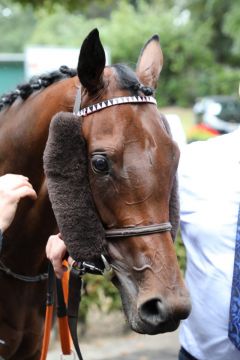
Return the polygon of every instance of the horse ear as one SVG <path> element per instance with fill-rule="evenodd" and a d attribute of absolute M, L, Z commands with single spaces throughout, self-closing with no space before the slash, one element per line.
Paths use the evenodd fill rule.
<path fill-rule="evenodd" d="M 89 93 L 93 93 L 103 86 L 102 74 L 104 69 L 106 60 L 105 57 L 105 52 L 99 37 L 99 33 L 97 29 L 92 30 L 84 41 L 81 48 L 77 69 L 78 76 L 81 83 L 88 91 Z"/>
<path fill-rule="evenodd" d="M 159 37 L 158 35 L 154 35 L 145 45 L 140 54 L 137 65 L 136 72 L 138 76 L 140 81 L 143 85 L 151 87 L 156 89 L 158 80 L 163 64 L 163 56 L 162 51 L 160 46 Z"/>

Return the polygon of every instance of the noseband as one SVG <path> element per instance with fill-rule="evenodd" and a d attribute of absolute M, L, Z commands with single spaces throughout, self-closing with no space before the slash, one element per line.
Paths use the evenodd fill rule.
<path fill-rule="evenodd" d="M 111 230 L 105 230 L 105 234 L 106 238 L 111 238 L 109 239 L 116 238 L 129 237 L 136 236 L 140 236 L 169 231 L 171 231 L 172 227 L 169 221 L 165 223 L 163 223 L 151 225 L 142 226 L 130 227 L 119 228 Z"/>
<path fill-rule="evenodd" d="M 79 87 L 76 96 L 73 112 L 76 115 L 80 117 L 85 117 L 99 111 L 112 106 L 130 103 L 135 104 L 145 103 L 149 103 L 157 105 L 156 99 L 152 96 L 128 96 L 118 97 L 106 100 L 86 107 L 81 110 L 81 87 Z M 128 227 L 113 229 L 105 229 L 105 237 L 110 239 L 128 237 L 136 236 L 140 236 L 171 231 L 172 227 L 171 222 L 167 222 L 163 223 L 150 225 Z"/>

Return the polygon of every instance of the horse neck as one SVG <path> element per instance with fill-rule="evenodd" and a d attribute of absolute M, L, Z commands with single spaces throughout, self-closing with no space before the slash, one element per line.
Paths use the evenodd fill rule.
<path fill-rule="evenodd" d="M 48 130 L 51 119 L 57 113 L 61 111 L 72 112 L 77 88 L 77 79 L 73 78 L 58 82 L 39 92 L 33 94 L 25 101 L 16 101 L 11 107 L 0 113 L 0 152 L 1 156 L 0 161 L 0 174 L 9 173 L 18 173 L 29 177 L 29 179 L 37 193 L 38 199 L 34 202 L 29 199 L 22 199 L 14 220 L 11 226 L 4 235 L 5 240 L 2 255 L 2 260 L 14 271 L 32 275 L 39 271 L 44 267 L 45 257 L 45 248 L 48 237 L 57 231 L 55 220 L 48 197 L 43 168 L 43 162 L 42 158 L 48 134 Z"/>

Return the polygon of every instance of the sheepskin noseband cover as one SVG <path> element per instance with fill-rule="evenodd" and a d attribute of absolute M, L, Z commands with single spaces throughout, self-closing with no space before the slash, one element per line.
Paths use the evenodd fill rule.
<path fill-rule="evenodd" d="M 75 260 L 82 261 L 95 261 L 103 251 L 104 241 L 104 230 L 94 206 L 88 176 L 88 160 L 86 144 L 82 135 L 81 122 L 80 118 L 70 113 L 62 113 L 57 114 L 51 121 L 48 138 L 43 159 L 49 195 L 58 226 L 69 253 Z"/>

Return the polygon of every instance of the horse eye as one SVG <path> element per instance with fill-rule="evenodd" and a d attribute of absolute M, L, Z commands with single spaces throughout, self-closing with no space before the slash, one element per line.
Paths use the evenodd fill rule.
<path fill-rule="evenodd" d="M 106 157 L 106 156 L 98 154 L 94 155 L 93 156 L 91 162 L 93 171 L 99 173 L 107 173 L 109 170 L 109 166 L 108 161 Z"/>

